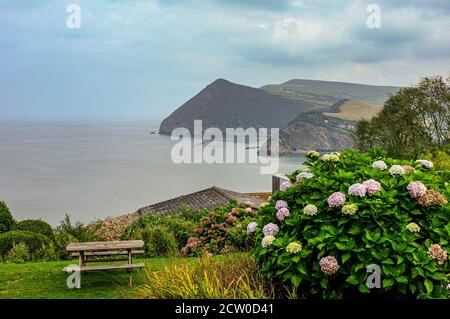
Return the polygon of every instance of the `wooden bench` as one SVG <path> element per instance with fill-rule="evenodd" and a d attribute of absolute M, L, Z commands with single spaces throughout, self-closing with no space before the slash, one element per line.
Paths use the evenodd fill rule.
<path fill-rule="evenodd" d="M 133 263 L 133 255 L 141 255 L 145 252 L 141 249 L 145 246 L 143 240 L 132 240 L 130 241 L 120 241 L 98 242 L 72 243 L 67 246 L 66 250 L 71 253 L 71 257 L 79 257 L 79 266 L 68 266 L 63 269 L 64 272 L 80 272 L 119 269 L 127 269 L 130 273 L 130 286 L 131 284 L 131 270 L 137 268 L 144 268 L 146 264 L 140 263 Z M 87 266 L 86 262 L 105 262 L 108 261 L 112 261 L 116 262 L 121 261 L 127 261 L 127 264 L 118 264 L 95 266 Z M 115 257 L 127 255 L 127 258 L 115 258 Z"/>

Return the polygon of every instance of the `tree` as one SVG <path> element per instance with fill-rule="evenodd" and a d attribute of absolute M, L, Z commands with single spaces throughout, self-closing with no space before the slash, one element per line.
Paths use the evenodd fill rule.
<path fill-rule="evenodd" d="M 402 89 L 388 99 L 380 113 L 369 121 L 365 120 L 358 121 L 356 132 L 356 144 L 359 149 L 365 151 L 375 146 L 383 148 L 387 151 L 388 155 L 400 158 L 415 158 L 426 152 L 445 148 L 450 142 L 449 128 L 450 124 L 450 76 L 446 81 L 440 76 L 423 78 L 417 86 Z"/>
<path fill-rule="evenodd" d="M 0 234 L 1 234 L 10 230 L 11 228 L 15 223 L 15 221 L 7 206 L 5 202 L 1 201 L 0 202 Z"/>
<path fill-rule="evenodd" d="M 446 81 L 440 76 L 424 78 L 419 84 L 417 98 L 411 106 L 417 113 L 422 124 L 439 148 L 444 146 L 449 143 L 450 139 L 449 127 L 450 125 L 450 74 Z"/>

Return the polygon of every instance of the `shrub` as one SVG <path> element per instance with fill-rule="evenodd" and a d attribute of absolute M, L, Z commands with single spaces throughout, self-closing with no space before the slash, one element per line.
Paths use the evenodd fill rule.
<path fill-rule="evenodd" d="M 28 248 L 24 243 L 20 243 L 18 244 L 13 244 L 13 246 L 9 252 L 7 254 L 4 259 L 5 262 L 14 263 L 25 263 L 31 260 L 31 256 Z"/>
<path fill-rule="evenodd" d="M 190 221 L 196 223 L 200 222 L 203 217 L 207 216 L 209 210 L 203 209 L 196 211 L 193 210 L 188 207 L 184 207 L 186 208 L 182 208 L 178 215 L 180 217 L 184 219 L 185 220 Z"/>
<path fill-rule="evenodd" d="M 212 254 L 221 253 L 232 251 L 242 251 L 250 248 L 250 241 L 246 233 L 247 224 L 254 218 L 256 212 L 249 207 L 244 207 L 236 206 L 236 202 L 232 201 L 229 205 L 217 207 L 214 211 L 210 212 L 207 217 L 203 218 L 200 225 L 196 229 L 196 236 L 201 251 L 205 250 Z"/>
<path fill-rule="evenodd" d="M 69 233 L 65 231 L 60 230 L 56 230 L 55 233 L 55 253 L 57 258 L 60 259 L 67 260 L 71 258 L 70 255 L 71 253 L 67 252 L 66 248 L 68 244 L 73 243 L 79 242 L 79 240 Z"/>
<path fill-rule="evenodd" d="M 170 230 L 175 237 L 177 242 L 177 247 L 180 248 L 185 244 L 189 237 L 193 236 L 195 234 L 194 230 L 196 226 L 196 224 L 190 220 L 186 220 L 178 215 L 163 216 L 151 214 L 147 214 L 142 216 L 127 227 L 121 237 L 122 240 L 127 240 L 136 239 L 140 236 L 140 232 L 144 229 L 150 226 L 163 226 Z"/>
<path fill-rule="evenodd" d="M 78 222 L 74 224 L 72 223 L 69 215 L 66 215 L 64 219 L 56 229 L 55 228 L 54 235 L 55 247 L 54 247 L 56 255 L 59 259 L 70 259 L 70 254 L 66 250 L 67 245 L 71 243 L 78 242 L 85 242 L 100 241 L 103 239 L 95 233 L 95 229 L 90 229 L 86 228 L 83 224 Z"/>
<path fill-rule="evenodd" d="M 47 223 L 41 220 L 33 220 L 29 219 L 31 220 L 24 220 L 17 223 L 11 228 L 14 230 L 18 230 L 27 231 L 44 235 L 49 238 L 53 240 L 54 239 L 54 235 L 52 227 Z"/>
<path fill-rule="evenodd" d="M 53 242 L 48 243 L 50 244 L 43 244 L 43 246 L 35 251 L 32 255 L 31 257 L 33 261 L 53 261 L 58 259 L 57 253 Z"/>
<path fill-rule="evenodd" d="M 167 227 L 161 226 L 149 226 L 141 231 L 141 237 L 145 243 L 145 250 L 147 255 L 152 257 L 157 256 L 165 256 L 170 255 L 176 253 L 178 249 L 177 244 L 175 237 L 171 231 Z"/>
<path fill-rule="evenodd" d="M 15 230 L 4 233 L 0 235 L 0 255 L 5 256 L 14 246 L 14 244 L 22 243 L 26 245 L 29 250 L 31 254 L 42 247 L 44 243 L 45 244 L 49 244 L 50 240 L 45 236 L 41 234 L 38 234 L 26 231 Z"/>
<path fill-rule="evenodd" d="M 270 298 L 272 295 L 270 290 L 266 289 L 264 280 L 258 272 L 258 268 L 254 258 L 244 255 L 228 255 L 218 258 L 206 257 L 200 258 L 188 263 L 182 263 L 175 261 L 164 267 L 163 271 L 152 272 L 146 271 L 146 284 L 137 290 L 137 298 L 151 299 L 155 298 L 160 299 L 257 299 Z"/>
<path fill-rule="evenodd" d="M 77 239 L 77 241 L 82 242 L 101 241 L 102 239 L 95 232 L 88 229 L 82 223 L 78 222 L 74 224 L 71 222 L 70 215 L 66 215 L 64 219 L 56 229 L 56 232 L 61 233 L 66 233 L 73 237 Z"/>
<path fill-rule="evenodd" d="M 10 230 L 11 230 L 12 225 L 13 226 L 15 222 L 5 202 L 1 201 L 0 202 L 0 234 L 4 233 Z"/>
<path fill-rule="evenodd" d="M 305 163 L 313 177 L 303 178 L 284 191 L 274 193 L 270 205 L 261 208 L 257 222 L 254 253 L 263 273 L 268 277 L 296 288 L 304 295 L 311 297 L 338 298 L 371 296 L 390 297 L 447 297 L 448 292 L 445 288 L 449 266 L 448 256 L 450 231 L 449 212 L 450 187 L 446 179 L 437 174 L 429 162 L 403 161 L 385 158 L 383 153 L 377 150 L 362 154 L 352 149 L 333 156 L 326 156 L 316 161 L 312 159 Z M 370 274 L 366 271 L 371 264 L 379 265 L 381 272 L 381 289 L 369 289 L 366 282 Z M 282 222 L 276 218 L 277 210 L 284 208 L 291 212 Z M 289 176 L 294 181 L 298 171 Z"/>

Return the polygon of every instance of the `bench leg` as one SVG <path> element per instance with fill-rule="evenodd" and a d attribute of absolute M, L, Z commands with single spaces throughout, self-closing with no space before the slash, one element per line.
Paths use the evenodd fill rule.
<path fill-rule="evenodd" d="M 132 254 L 131 250 L 128 250 L 128 264 L 132 264 Z M 132 287 L 132 269 L 127 270 L 129 271 L 129 286 Z"/>
<path fill-rule="evenodd" d="M 80 252 L 79 255 L 79 265 L 80 267 L 85 265 L 85 259 L 84 252 Z"/>
<path fill-rule="evenodd" d="M 132 251 L 130 250 L 128 250 L 128 263 L 131 264 L 132 264 Z"/>

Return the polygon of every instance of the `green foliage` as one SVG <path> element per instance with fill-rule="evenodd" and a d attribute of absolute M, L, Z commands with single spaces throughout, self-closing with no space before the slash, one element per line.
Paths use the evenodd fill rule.
<path fill-rule="evenodd" d="M 58 230 L 55 233 L 55 253 L 58 259 L 66 260 L 70 259 L 70 253 L 66 251 L 67 244 L 79 242 L 79 240 L 72 235 L 67 232 Z"/>
<path fill-rule="evenodd" d="M 145 244 L 145 250 L 147 255 L 151 257 L 166 256 L 171 255 L 177 252 L 177 242 L 172 232 L 167 227 L 160 225 L 155 226 L 149 226 L 141 230 L 140 237 L 144 240 Z"/>
<path fill-rule="evenodd" d="M 196 223 L 200 222 L 202 218 L 206 216 L 208 214 L 208 210 L 204 209 L 196 211 L 193 210 L 188 207 L 186 207 L 181 210 L 181 212 L 177 215 L 186 221 L 190 221 Z"/>
<path fill-rule="evenodd" d="M 66 233 L 77 239 L 80 242 L 84 242 L 99 241 L 102 239 L 97 236 L 94 231 L 89 231 L 82 223 L 78 222 L 74 224 L 71 222 L 70 215 L 66 214 L 64 219 L 56 229 L 56 232 L 61 233 Z"/>
<path fill-rule="evenodd" d="M 375 149 L 371 154 L 349 150 L 342 153 L 338 162 L 328 162 L 320 159 L 315 162 L 311 160 L 304 164 L 315 177 L 302 180 L 286 190 L 275 192 L 269 205 L 260 209 L 254 253 L 263 273 L 267 276 L 298 289 L 303 296 L 328 298 L 350 298 L 368 296 L 446 298 L 448 293 L 444 286 L 448 283 L 447 276 L 450 272 L 448 259 L 440 266 L 428 256 L 427 252 L 432 244 L 437 244 L 450 251 L 450 204 L 422 207 L 416 199 L 411 198 L 407 189 L 408 184 L 413 181 L 420 181 L 429 189 L 434 189 L 450 200 L 450 186 L 447 178 L 437 174 L 434 168 L 427 169 L 412 161 L 403 161 L 383 157 L 383 152 Z M 348 189 L 352 184 L 360 183 L 373 178 L 381 184 L 381 191 L 364 197 L 349 196 Z M 346 194 L 346 204 L 356 204 L 359 210 L 353 215 L 344 215 L 339 208 L 330 208 L 326 200 L 334 191 Z M 366 282 L 368 277 L 367 268 L 371 263 L 381 266 L 382 289 L 367 289 Z M 379 170 L 372 167 L 372 162 L 383 159 L 388 168 L 395 164 L 416 166 L 402 176 L 392 176 L 388 170 Z M 272 222 L 279 226 L 279 232 L 271 245 L 265 248 L 261 246 L 262 226 Z M 320 258 L 334 255 L 340 266 L 336 274 L 328 276 L 321 271 Z M 290 214 L 283 222 L 277 221 L 275 204 L 278 199 L 288 202 Z M 303 247 L 299 253 L 287 253 L 286 246 L 293 242 L 300 242 Z M 312 203 L 319 209 L 315 216 L 304 215 L 302 208 Z M 406 227 L 412 221 L 420 227 L 420 232 L 410 232 Z M 290 176 L 294 181 L 297 172 Z"/>
<path fill-rule="evenodd" d="M 196 226 L 196 223 L 190 220 L 185 219 L 179 215 L 171 215 L 167 216 L 151 214 L 147 214 L 142 216 L 127 227 L 121 237 L 122 240 L 127 240 L 136 239 L 140 236 L 140 232 L 144 229 L 150 226 L 164 226 L 172 232 L 176 239 L 177 243 L 177 247 L 180 248 L 185 244 L 188 238 L 194 235 L 194 230 Z"/>
<path fill-rule="evenodd" d="M 14 225 L 15 221 L 7 206 L 5 202 L 1 201 L 0 202 L 0 234 L 4 233 L 10 230 L 13 225 Z"/>
<path fill-rule="evenodd" d="M 158 272 L 146 272 L 146 284 L 137 290 L 137 297 L 147 299 L 262 299 L 270 298 L 273 295 L 267 290 L 263 279 L 258 272 L 258 268 L 254 259 L 248 256 L 242 255 L 227 255 L 220 258 L 214 259 L 210 257 L 204 257 L 189 263 L 180 263 L 175 260 Z"/>
<path fill-rule="evenodd" d="M 47 244 L 43 244 L 41 248 L 37 249 L 32 255 L 32 260 L 35 261 L 54 261 L 58 259 L 58 256 L 56 251 L 55 244 L 51 242 Z"/>
<path fill-rule="evenodd" d="M 5 256 L 14 246 L 16 244 L 22 243 L 26 245 L 32 255 L 36 250 L 41 248 L 45 244 L 50 244 L 50 239 L 42 234 L 38 234 L 27 231 L 14 230 L 4 233 L 0 235 L 0 256 Z"/>
<path fill-rule="evenodd" d="M 17 223 L 11 228 L 14 230 L 20 230 L 27 231 L 44 235 L 50 239 L 54 239 L 54 236 L 52 227 L 47 223 L 41 220 L 33 220 L 29 219 L 31 220 L 24 220 Z"/>
<path fill-rule="evenodd" d="M 88 229 L 81 223 L 78 222 L 74 224 L 72 223 L 69 215 L 66 215 L 64 219 L 59 226 L 55 229 L 54 233 L 55 247 L 54 247 L 57 258 L 64 259 L 70 259 L 70 254 L 66 250 L 67 245 L 71 243 L 78 242 L 85 242 L 100 241 L 101 239 L 95 232 Z"/>
<path fill-rule="evenodd" d="M 13 244 L 13 246 L 4 259 L 5 262 L 14 263 L 25 263 L 31 260 L 31 256 L 28 247 L 22 242 L 23 243 Z"/>
<path fill-rule="evenodd" d="M 450 76 L 446 81 L 440 76 L 423 78 L 417 86 L 402 89 L 388 99 L 380 113 L 369 121 L 363 120 L 358 123 L 356 131 L 356 143 L 358 148 L 364 152 L 375 146 L 382 147 L 388 152 L 389 156 L 402 159 L 417 158 L 420 154 L 445 147 L 450 141 L 449 125 L 450 121 Z"/>
<path fill-rule="evenodd" d="M 438 150 L 436 151 L 430 151 L 422 155 L 421 154 L 421 159 L 426 159 L 432 161 L 436 170 L 445 170 L 450 171 L 450 155 L 444 151 Z"/>

